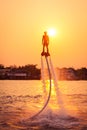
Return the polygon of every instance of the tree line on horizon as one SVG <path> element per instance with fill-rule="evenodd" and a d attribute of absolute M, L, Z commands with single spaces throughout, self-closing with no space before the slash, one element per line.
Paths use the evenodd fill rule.
<path fill-rule="evenodd" d="M 5 67 L 3 64 L 0 64 L 0 79 L 30 79 L 30 80 L 34 79 L 38 80 L 41 79 L 41 69 L 38 69 L 36 63 L 35 65 L 31 64 L 26 65 L 22 66 L 18 66 L 18 68 L 16 65 L 12 66 Z M 85 67 L 80 68 L 80 69 L 69 68 L 63 67 L 65 68 L 58 68 L 56 69 L 57 75 L 59 80 L 87 80 L 87 68 Z"/>

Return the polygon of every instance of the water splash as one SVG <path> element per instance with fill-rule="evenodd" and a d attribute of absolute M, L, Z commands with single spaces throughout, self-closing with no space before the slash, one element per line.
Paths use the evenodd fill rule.
<path fill-rule="evenodd" d="M 41 115 L 37 116 L 37 118 L 36 119 L 31 121 L 29 120 L 28 120 L 25 122 L 21 122 L 21 125 L 25 127 L 26 126 L 28 128 L 32 128 L 32 130 L 34 130 L 36 126 L 37 127 L 38 127 L 38 130 L 41 130 L 39 128 L 48 130 L 49 129 L 53 129 L 51 130 L 56 129 L 62 129 L 67 130 L 65 129 L 69 130 L 67 129 L 77 128 L 78 130 L 79 123 L 80 123 L 78 119 L 77 118 L 68 116 L 69 117 L 63 118 L 57 113 L 52 111 L 54 110 L 50 109 L 46 109 Z"/>

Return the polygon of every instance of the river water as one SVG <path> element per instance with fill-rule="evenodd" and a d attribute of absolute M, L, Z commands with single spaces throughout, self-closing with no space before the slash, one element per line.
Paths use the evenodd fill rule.
<path fill-rule="evenodd" d="M 39 115 L 33 119 L 29 119 L 34 115 L 39 111 L 40 111 L 44 104 L 47 98 L 48 94 L 46 95 L 47 94 L 43 92 L 42 82 L 39 80 L 0 80 L 0 130 L 87 130 L 87 81 L 59 81 L 58 83 L 61 94 L 59 98 L 62 98 L 63 102 L 62 101 L 63 110 L 60 106 L 57 101 L 58 100 L 53 85 L 52 88 L 52 95 L 49 103 L 45 110 Z M 47 80 L 48 85 L 47 88 L 49 92 L 49 83 Z"/>

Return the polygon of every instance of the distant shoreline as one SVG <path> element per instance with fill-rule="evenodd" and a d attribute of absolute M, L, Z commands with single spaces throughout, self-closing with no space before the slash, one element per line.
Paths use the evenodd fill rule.
<path fill-rule="evenodd" d="M 30 64 L 23 66 L 18 66 L 20 67 L 14 66 L 4 67 L 1 63 L 0 65 L 0 80 L 40 80 L 41 78 L 41 69 L 39 69 L 38 70 L 37 65 L 28 65 Z M 67 68 L 63 67 L 65 68 L 56 68 L 56 73 L 58 80 L 87 80 L 87 68 L 83 67 L 85 68 L 76 69 L 72 68 Z M 47 69 L 45 69 L 45 73 L 48 79 L 48 73 Z"/>
<path fill-rule="evenodd" d="M 60 79 L 62 80 L 58 79 L 58 81 L 87 81 L 87 79 L 71 79 L 73 80 L 67 79 Z M 42 80 L 40 79 L 0 79 L 0 81 L 3 80 L 3 81 L 6 80 L 15 80 L 13 81 L 18 80 L 22 80 L 26 81 L 33 80 Z"/>

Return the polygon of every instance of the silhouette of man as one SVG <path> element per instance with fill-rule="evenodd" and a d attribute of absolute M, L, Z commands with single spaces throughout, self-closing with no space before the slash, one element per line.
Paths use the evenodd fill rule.
<path fill-rule="evenodd" d="M 43 52 L 41 53 L 42 57 L 44 55 L 49 56 L 49 54 L 50 56 L 48 47 L 49 43 L 49 36 L 48 36 L 46 31 L 45 31 L 43 36 L 42 39 L 43 48 Z M 45 46 L 46 48 L 47 51 L 45 53 Z"/>

